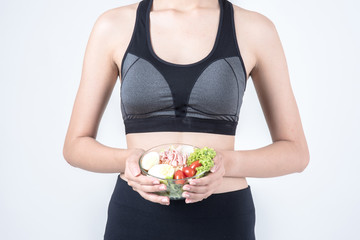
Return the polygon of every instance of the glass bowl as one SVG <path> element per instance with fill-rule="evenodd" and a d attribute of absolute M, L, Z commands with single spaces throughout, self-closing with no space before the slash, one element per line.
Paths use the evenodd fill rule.
<path fill-rule="evenodd" d="M 194 178 L 206 176 L 209 172 L 202 172 L 198 173 L 194 176 L 181 179 L 170 179 L 162 178 L 149 174 L 148 171 L 143 168 L 141 163 L 144 156 L 151 152 L 156 152 L 160 155 L 161 152 L 171 149 L 171 147 L 175 148 L 178 151 L 184 156 L 185 155 L 187 156 L 186 159 L 191 152 L 191 150 L 197 149 L 198 147 L 192 145 L 179 143 L 172 143 L 166 144 L 159 145 L 149 149 L 142 154 L 139 160 L 139 164 L 142 174 L 146 176 L 150 176 L 154 178 L 159 179 L 160 183 L 166 184 L 166 191 L 154 192 L 161 196 L 168 196 L 171 200 L 175 200 L 186 199 L 182 197 L 183 189 L 182 189 L 184 185 L 189 183 L 189 180 Z"/>

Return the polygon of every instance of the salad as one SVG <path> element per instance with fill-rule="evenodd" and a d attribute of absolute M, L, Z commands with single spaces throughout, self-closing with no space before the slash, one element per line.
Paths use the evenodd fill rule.
<path fill-rule="evenodd" d="M 145 152 L 139 160 L 141 171 L 146 175 L 158 178 L 160 182 L 166 185 L 167 187 L 166 191 L 158 192 L 156 193 L 163 196 L 167 196 L 171 199 L 183 199 L 182 195 L 183 191 L 182 188 L 191 178 L 200 178 L 206 176 L 214 164 L 213 158 L 215 157 L 216 153 L 213 149 L 208 147 L 200 148 L 194 146 L 181 144 L 168 144 L 155 147 Z"/>

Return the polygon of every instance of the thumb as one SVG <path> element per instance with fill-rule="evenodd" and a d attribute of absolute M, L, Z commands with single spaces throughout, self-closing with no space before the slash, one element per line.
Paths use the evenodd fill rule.
<path fill-rule="evenodd" d="M 141 149 L 134 149 L 134 151 L 131 157 L 131 159 L 128 163 L 129 165 L 129 169 L 133 176 L 137 177 L 138 176 L 142 173 L 141 172 L 139 165 L 139 159 L 143 153 L 145 151 Z"/>
<path fill-rule="evenodd" d="M 217 167 L 216 163 L 210 170 L 212 173 L 216 172 L 217 168 Z"/>
<path fill-rule="evenodd" d="M 129 168 L 131 172 L 133 175 L 133 176 L 138 177 L 136 176 L 140 175 L 141 172 L 139 167 L 137 163 L 138 162 L 131 161 L 130 164 Z"/>
<path fill-rule="evenodd" d="M 217 156 L 215 156 L 213 160 L 214 161 L 214 165 L 210 170 L 212 173 L 216 172 L 218 169 L 219 161 L 219 157 Z"/>

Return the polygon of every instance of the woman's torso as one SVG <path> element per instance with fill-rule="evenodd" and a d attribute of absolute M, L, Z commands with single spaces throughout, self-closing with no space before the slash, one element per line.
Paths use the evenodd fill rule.
<path fill-rule="evenodd" d="M 156 133 L 147 133 L 127 134 L 126 138 L 127 142 L 129 148 L 137 148 L 148 149 L 154 146 L 167 143 L 184 143 L 201 147 L 212 147 L 220 150 L 234 150 L 234 137 L 216 134 L 198 133 L 185 133 L 163 132 Z M 215 193 L 227 192 L 245 188 L 248 186 L 246 179 L 242 178 L 224 177 L 222 185 L 217 189 Z M 125 180 L 124 174 L 119 175 Z"/>
<path fill-rule="evenodd" d="M 189 64 L 197 62 L 207 56 L 213 47 L 216 34 L 219 16 L 219 9 L 216 7 L 217 1 L 213 1 L 215 5 L 212 7 L 193 15 L 177 13 L 172 11 L 157 11 L 154 3 L 154 11 L 151 12 L 151 38 L 152 46 L 156 55 L 167 62 L 179 64 Z M 126 135 L 127 148 L 141 148 L 145 150 L 157 145 L 173 142 L 191 144 L 200 147 L 206 146 L 221 150 L 234 150 L 235 137 L 230 135 L 207 133 L 181 132 L 149 132 L 145 133 L 131 133 Z M 126 49 L 130 41 L 134 26 L 138 3 L 113 10 L 126 17 L 128 25 L 123 27 L 121 34 L 115 34 L 123 44 L 118 44 L 114 52 L 114 60 L 117 66 L 121 66 Z M 245 178 L 224 177 L 223 183 L 218 188 L 215 193 L 227 192 L 242 189 L 248 186 L 247 182 Z M 246 69 L 251 69 L 251 55 L 239 44 Z M 190 25 L 194 26 L 191 33 L 186 26 Z M 125 180 L 124 173 L 120 176 Z M 189 52 L 193 54 L 184 54 Z M 205 22 L 207 24 L 200 24 Z M 119 74 L 121 72 L 119 67 Z"/>

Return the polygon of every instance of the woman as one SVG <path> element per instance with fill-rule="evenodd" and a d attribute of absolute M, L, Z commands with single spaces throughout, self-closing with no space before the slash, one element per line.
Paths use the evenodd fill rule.
<path fill-rule="evenodd" d="M 250 189 L 245 177 L 273 177 L 303 171 L 308 164 L 309 154 L 297 106 L 291 87 L 284 53 L 276 30 L 272 22 L 261 14 L 243 9 L 225 0 L 144 0 L 138 3 L 109 10 L 98 18 L 91 33 L 86 50 L 80 86 L 76 98 L 64 146 L 64 157 L 73 166 L 95 172 L 120 173 L 109 205 L 105 239 L 166 239 L 170 237 L 182 239 L 254 239 L 255 211 Z M 179 142 L 204 147 L 211 147 L 216 150 L 215 165 L 208 176 L 196 180 L 184 186 L 185 201 L 174 200 L 153 193 L 167 188 L 155 179 L 140 174 L 138 159 L 144 151 L 156 145 Z M 274 143 L 258 149 L 234 151 L 235 132 L 247 80 L 251 75 Z M 118 76 L 121 81 L 121 107 L 126 133 L 127 149 L 118 149 L 105 146 L 95 140 L 99 123 Z"/>

